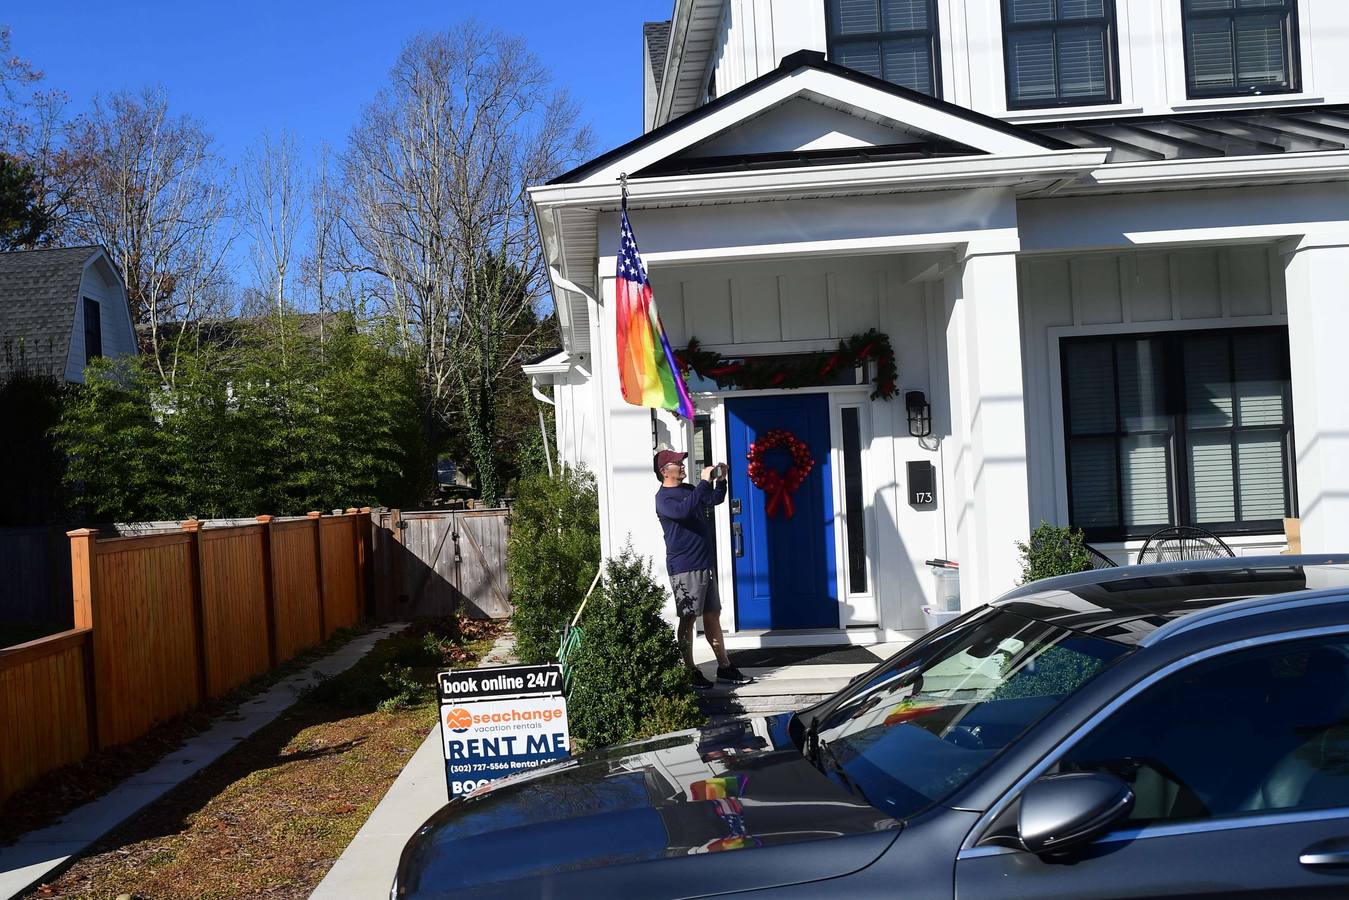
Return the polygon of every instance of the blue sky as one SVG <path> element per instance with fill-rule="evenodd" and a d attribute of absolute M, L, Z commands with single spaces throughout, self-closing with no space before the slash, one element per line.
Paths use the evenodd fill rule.
<path fill-rule="evenodd" d="M 198 117 L 215 137 L 225 159 L 235 165 L 262 133 L 288 129 L 310 153 L 324 140 L 339 151 L 363 106 L 374 96 L 404 42 L 417 32 L 449 28 L 470 17 L 522 37 L 560 84 L 572 92 L 595 131 L 597 154 L 641 134 L 641 29 L 643 21 L 669 18 L 674 0 L 611 0 L 607 2 L 523 0 L 482 4 L 453 0 L 323 0 L 234 0 L 224 3 L 152 0 L 41 0 L 0 6 L 0 24 L 11 27 L 12 51 L 45 71 L 45 86 L 66 91 L 76 112 L 86 107 L 94 95 L 161 84 L 169 91 L 171 109 Z"/>
<path fill-rule="evenodd" d="M 235 0 L 228 2 L 47 0 L 0 7 L 0 25 L 11 26 L 13 50 L 45 71 L 47 85 L 65 90 L 79 109 L 95 94 L 159 83 L 168 89 L 174 108 L 200 118 L 217 138 L 226 157 L 235 161 L 263 130 L 291 129 L 308 148 L 325 140 L 339 148 L 362 106 L 373 96 L 405 40 L 419 31 L 448 28 L 471 16 L 502 30 L 521 35 L 560 82 L 575 94 L 596 130 L 599 150 L 635 137 L 641 130 L 641 22 L 669 17 L 674 0 L 611 0 L 607 3 L 530 0 L 482 4 L 451 0 L 397 0 L 388 4 L 363 0 Z"/>

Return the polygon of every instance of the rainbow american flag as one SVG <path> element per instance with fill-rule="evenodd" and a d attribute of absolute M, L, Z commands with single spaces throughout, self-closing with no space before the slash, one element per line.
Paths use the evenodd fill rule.
<path fill-rule="evenodd" d="M 687 419 L 694 417 L 694 409 L 658 312 L 653 294 L 630 223 L 625 198 L 622 207 L 621 235 L 616 274 L 617 282 L 616 298 L 617 346 L 620 384 L 623 397 L 629 404 L 670 410 Z"/>

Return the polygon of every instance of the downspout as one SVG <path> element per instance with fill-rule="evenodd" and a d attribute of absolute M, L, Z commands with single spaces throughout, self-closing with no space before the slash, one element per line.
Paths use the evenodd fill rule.
<path fill-rule="evenodd" d="M 542 408 L 538 408 L 538 417 L 548 473 L 550 478 L 555 478 L 545 419 Z M 541 402 L 553 407 L 557 406 L 555 401 L 542 393 L 536 381 L 531 376 L 531 390 L 534 397 Z"/>

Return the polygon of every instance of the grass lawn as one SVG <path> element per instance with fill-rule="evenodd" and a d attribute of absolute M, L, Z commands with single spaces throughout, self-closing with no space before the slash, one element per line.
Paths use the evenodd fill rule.
<path fill-rule="evenodd" d="M 470 666 L 488 650 L 502 625 L 469 620 L 424 622 L 381 642 L 354 668 L 319 685 L 276 720 L 214 764 L 105 837 L 66 872 L 33 892 L 36 897 L 179 898 L 241 897 L 306 898 L 354 836 L 435 722 L 434 673 L 438 668 Z"/>

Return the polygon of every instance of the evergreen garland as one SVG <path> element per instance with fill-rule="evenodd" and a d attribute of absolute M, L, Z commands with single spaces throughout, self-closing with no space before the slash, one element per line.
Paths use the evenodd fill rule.
<path fill-rule="evenodd" d="M 676 352 L 677 361 L 685 376 L 690 370 L 700 377 L 714 381 L 720 388 L 737 388 L 747 390 L 801 388 L 822 385 L 837 370 L 871 362 L 875 365 L 874 387 L 870 398 L 889 400 L 898 394 L 896 357 L 888 337 L 874 328 L 839 342 L 838 350 L 792 355 L 788 360 L 780 357 L 729 359 L 714 351 L 702 350 L 696 338 L 690 340 L 686 348 Z"/>

